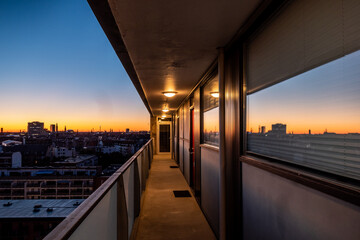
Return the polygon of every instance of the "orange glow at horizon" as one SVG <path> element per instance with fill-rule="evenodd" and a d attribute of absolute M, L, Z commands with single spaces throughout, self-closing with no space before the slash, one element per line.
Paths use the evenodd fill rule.
<path fill-rule="evenodd" d="M 3 107 L 2 112 L 7 114 L 1 114 L 0 119 L 0 128 L 3 128 L 3 132 L 12 132 L 27 131 L 27 123 L 35 121 L 44 122 L 44 128 L 49 129 L 51 124 L 58 124 L 59 131 L 63 131 L 65 126 L 67 130 L 71 129 L 72 130 L 82 132 L 99 131 L 101 125 L 101 131 L 110 131 L 111 128 L 114 132 L 124 131 L 128 128 L 134 131 L 149 131 L 150 127 L 149 123 L 150 117 L 146 110 L 138 107 L 137 109 L 133 110 L 126 109 L 128 113 L 124 114 L 124 103 L 120 103 L 117 108 L 110 107 L 106 108 L 103 106 L 99 107 L 89 104 L 85 107 L 81 102 L 75 103 L 74 102 L 71 107 L 65 103 L 65 106 L 60 106 L 57 104 L 58 108 L 55 109 L 49 106 L 53 104 L 39 104 L 30 108 L 26 104 L 23 106 L 17 103 L 16 106 L 9 106 Z"/>
<path fill-rule="evenodd" d="M 33 119 L 28 121 L 18 122 L 13 122 L 8 124 L 4 124 L 4 122 L 0 122 L 0 128 L 3 128 L 3 132 L 16 132 L 23 131 L 27 132 L 27 123 L 35 121 L 44 122 L 44 128 L 50 130 L 50 124 L 58 124 L 58 131 L 64 131 L 65 125 L 67 130 L 72 130 L 82 132 L 99 131 L 101 125 L 101 131 L 110 131 L 111 128 L 115 132 L 123 132 L 128 128 L 132 131 L 149 131 L 149 123 L 145 123 L 141 120 L 136 120 L 130 121 L 126 120 L 113 122 L 104 122 L 100 123 L 96 122 L 66 121 L 55 121 L 40 119 Z"/>
<path fill-rule="evenodd" d="M 313 104 L 311 108 L 308 105 L 299 103 L 299 102 L 291 104 L 291 99 L 289 103 L 276 105 L 272 104 L 270 100 L 266 103 L 263 103 L 261 108 L 252 106 L 250 97 L 247 123 L 247 132 L 251 131 L 255 133 L 259 132 L 259 126 L 266 126 L 266 132 L 270 131 L 273 124 L 279 123 L 287 125 L 287 133 L 302 134 L 308 134 L 310 129 L 312 134 L 323 134 L 325 131 L 339 134 L 360 133 L 360 111 L 354 111 L 353 109 L 335 105 L 331 107 Z M 336 112 L 332 110 L 336 108 Z"/>
<path fill-rule="evenodd" d="M 257 133 L 259 126 L 265 126 L 267 133 L 271 128 L 271 124 L 281 123 L 287 125 L 287 133 L 292 133 L 300 134 L 309 133 L 310 129 L 312 134 L 323 134 L 325 131 L 339 134 L 360 133 L 360 83 L 359 79 L 360 73 L 360 50 L 352 53 L 279 83 L 249 95 L 247 99 L 247 131 L 251 131 Z"/>

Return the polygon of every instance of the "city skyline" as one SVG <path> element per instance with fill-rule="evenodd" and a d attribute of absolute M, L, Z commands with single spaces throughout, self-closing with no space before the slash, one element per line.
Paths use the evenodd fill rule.
<path fill-rule="evenodd" d="M 307 133 L 310 128 L 314 135 L 322 133 L 327 129 L 328 132 L 334 132 L 339 134 L 356 133 L 360 133 L 360 111 L 355 111 L 360 109 L 360 81 L 357 79 L 360 74 L 360 51 L 356 51 L 343 57 L 296 76 L 267 88 L 248 95 L 247 104 L 247 131 L 257 131 L 259 125 L 271 129 L 271 124 L 278 123 L 288 124 L 288 131 L 298 134 Z"/>
<path fill-rule="evenodd" d="M 349 132 L 345 133 L 343 132 L 341 133 L 328 130 L 330 129 L 325 128 L 323 132 L 319 131 L 314 132 L 311 128 L 307 129 L 307 131 L 301 132 L 294 132 L 291 128 L 289 129 L 287 124 L 285 123 L 278 122 L 274 123 L 271 123 L 266 125 L 262 124 L 257 126 L 257 128 L 249 128 L 248 126 L 247 131 L 249 133 L 263 133 L 263 128 L 265 129 L 264 133 L 268 133 L 272 131 L 272 126 L 275 125 L 279 124 L 281 125 L 285 125 L 287 129 L 286 132 L 286 134 L 311 134 L 316 135 L 328 133 L 343 134 L 360 134 L 360 131 L 356 132 Z"/>
<path fill-rule="evenodd" d="M 69 125 L 64 124 L 64 125 L 60 124 L 57 122 L 46 123 L 46 122 L 40 120 L 40 121 L 35 120 L 33 121 L 29 121 L 24 124 L 23 123 L 23 128 L 17 129 L 9 129 L 2 126 L 0 126 L 0 129 L 2 129 L 3 133 L 12 133 L 25 132 L 29 131 L 27 126 L 28 122 L 43 122 L 44 124 L 44 129 L 51 131 L 51 125 L 59 124 L 58 125 L 58 132 L 64 132 L 66 126 L 66 130 L 71 130 L 81 132 L 92 132 L 90 131 L 96 132 L 100 132 L 98 131 L 105 132 L 110 132 L 110 129 L 111 130 L 115 132 L 124 132 L 128 129 L 135 132 L 140 131 L 149 131 L 149 129 L 132 128 L 127 126 L 122 127 L 120 128 L 108 127 L 106 128 L 102 126 L 104 125 L 95 126 L 87 130 L 88 129 L 83 130 L 85 129 L 74 128 Z"/>
<path fill-rule="evenodd" d="M 59 129 L 63 129 L 65 125 L 80 131 L 88 131 L 101 125 L 103 129 L 124 130 L 128 128 L 135 130 L 149 130 L 149 114 L 101 27 L 86 1 L 37 1 L 33 2 L 23 1 L 0 1 L 0 29 L 2 33 L 0 40 L 0 87 L 1 91 L 0 100 L 2 104 L 0 119 L 0 126 L 6 131 L 17 131 L 26 129 L 26 123 L 33 120 L 39 120 L 47 123 L 59 123 Z"/>
<path fill-rule="evenodd" d="M 104 129 L 102 125 L 95 127 L 94 127 L 88 130 L 82 130 L 75 128 L 70 127 L 72 126 L 64 125 L 60 125 L 60 124 L 56 122 L 50 123 L 48 124 L 42 121 L 36 121 L 28 121 L 25 125 L 24 123 L 24 128 L 23 128 L 17 130 L 13 130 L 7 129 L 2 126 L 0 126 L 1 131 L 4 133 L 13 133 L 28 132 L 28 123 L 33 122 L 37 122 L 44 123 L 44 129 L 50 131 L 51 133 L 51 125 L 57 126 L 58 128 L 58 132 L 63 132 L 71 130 L 75 132 L 111 132 L 109 131 L 118 132 L 126 132 L 127 130 L 136 132 L 139 131 L 150 131 L 147 129 L 136 129 L 136 130 L 125 126 L 124 128 L 118 128 L 118 129 L 110 127 L 111 128 L 105 128 Z"/>

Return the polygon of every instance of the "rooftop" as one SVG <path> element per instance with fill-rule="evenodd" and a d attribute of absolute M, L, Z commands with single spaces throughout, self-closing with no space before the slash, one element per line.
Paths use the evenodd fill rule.
<path fill-rule="evenodd" d="M 0 200 L 0 218 L 4 219 L 5 218 L 64 218 L 68 216 L 78 205 L 84 201 L 84 199 L 41 199 L 37 200 Z M 38 206 L 39 211 L 34 211 L 34 206 Z M 12 204 L 9 206 L 5 206 L 9 203 Z"/>
<path fill-rule="evenodd" d="M 55 162 L 56 164 L 67 163 L 80 163 L 84 161 L 88 160 L 94 157 L 97 157 L 94 155 L 83 155 L 79 156 L 73 157 L 68 158 L 63 161 L 59 161 Z"/>

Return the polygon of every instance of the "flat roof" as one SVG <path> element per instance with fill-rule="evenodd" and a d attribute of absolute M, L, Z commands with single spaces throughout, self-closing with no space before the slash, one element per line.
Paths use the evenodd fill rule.
<path fill-rule="evenodd" d="M 96 157 L 96 155 L 79 155 L 81 156 L 71 157 L 70 157 L 62 161 L 60 161 L 54 162 L 57 164 L 76 163 L 80 163 L 82 162 L 90 159 Z"/>
<path fill-rule="evenodd" d="M 34 200 L 0 200 L 0 220 L 6 218 L 59 218 L 64 218 L 68 216 L 78 205 L 75 203 L 81 203 L 86 199 L 40 199 Z M 35 205 L 42 205 L 38 209 L 41 211 L 35 212 L 33 211 Z M 3 206 L 8 203 L 9 202 L 12 204 L 9 206 Z M 52 211 L 47 211 L 48 208 L 52 208 Z"/>

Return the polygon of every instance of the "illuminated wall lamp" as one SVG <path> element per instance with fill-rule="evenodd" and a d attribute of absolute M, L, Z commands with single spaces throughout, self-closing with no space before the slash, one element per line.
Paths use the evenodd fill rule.
<path fill-rule="evenodd" d="M 219 92 L 210 92 L 210 95 L 215 98 L 219 98 Z"/>
<path fill-rule="evenodd" d="M 161 93 L 167 97 L 172 97 L 176 95 L 178 93 L 174 91 L 165 91 L 167 92 L 163 92 Z"/>

